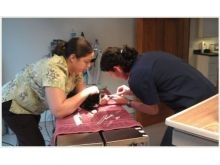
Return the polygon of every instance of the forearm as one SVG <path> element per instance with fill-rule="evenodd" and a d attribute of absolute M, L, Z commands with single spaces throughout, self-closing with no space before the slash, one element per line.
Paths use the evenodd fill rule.
<path fill-rule="evenodd" d="M 83 92 L 83 91 L 69 98 L 64 100 L 61 104 L 58 104 L 60 105 L 56 107 L 51 109 L 53 113 L 56 117 L 57 118 L 62 118 L 71 114 L 77 110 L 77 108 L 79 108 L 83 101 L 87 98 L 88 94 L 84 93 L 86 92 Z"/>
<path fill-rule="evenodd" d="M 130 103 L 130 106 L 136 110 L 137 110 L 150 115 L 155 115 L 159 113 L 159 109 L 158 105 L 147 105 L 141 102 L 136 100 L 132 100 Z"/>
<path fill-rule="evenodd" d="M 46 90 L 47 103 L 48 101 L 49 108 L 52 112 L 56 118 L 61 118 L 71 114 L 78 108 L 87 97 L 89 94 L 90 93 L 86 90 L 83 90 L 75 95 L 69 98 L 66 98 L 66 96 L 64 92 L 58 88 L 46 87 L 45 92 Z"/>
<path fill-rule="evenodd" d="M 130 100 L 129 102 L 129 99 L 125 97 L 116 95 L 113 95 L 115 96 L 108 101 L 107 99 L 107 104 L 110 100 L 111 102 L 111 99 L 115 101 L 116 103 L 117 104 L 122 105 L 126 105 L 135 109 L 136 110 L 137 110 L 150 115 L 154 115 L 158 114 L 159 110 L 159 108 L 157 104 L 153 105 L 149 105 L 145 104 L 138 100 Z"/>

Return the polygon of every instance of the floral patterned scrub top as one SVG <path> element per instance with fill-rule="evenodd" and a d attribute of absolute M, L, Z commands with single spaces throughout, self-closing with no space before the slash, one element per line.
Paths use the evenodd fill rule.
<path fill-rule="evenodd" d="M 33 114 L 38 115 L 45 111 L 49 109 L 48 105 L 46 101 L 45 91 L 44 87 L 55 87 L 59 88 L 64 91 L 66 95 L 75 88 L 78 84 L 83 82 L 83 78 L 82 74 L 77 74 L 70 76 L 69 75 L 65 58 L 62 56 L 55 55 L 50 58 L 45 58 L 41 60 L 34 64 L 31 64 L 25 67 L 21 72 L 16 75 L 15 79 L 5 84 L 2 89 L 2 103 L 7 101 L 12 100 L 11 109 L 10 107 L 10 112 L 17 114 Z"/>

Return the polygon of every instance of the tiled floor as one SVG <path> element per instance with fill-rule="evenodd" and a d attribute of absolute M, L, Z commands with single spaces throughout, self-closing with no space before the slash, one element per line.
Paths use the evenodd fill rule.
<path fill-rule="evenodd" d="M 163 123 L 158 123 L 144 128 L 146 134 L 149 135 L 150 139 L 150 146 L 159 146 L 166 128 L 165 124 Z M 51 121 L 47 122 L 41 122 L 40 125 L 41 131 L 44 137 L 46 145 L 49 146 L 50 144 L 50 138 L 52 137 L 52 133 L 54 128 L 54 123 Z M 17 144 L 17 140 L 15 135 L 10 131 L 9 134 L 4 135 L 2 138 L 2 146 L 16 146 Z"/>
<path fill-rule="evenodd" d="M 167 127 L 165 124 L 166 123 L 157 123 L 159 124 L 155 124 L 144 128 L 145 132 L 150 138 L 150 146 L 160 146 L 160 144 L 162 140 L 162 139 Z"/>

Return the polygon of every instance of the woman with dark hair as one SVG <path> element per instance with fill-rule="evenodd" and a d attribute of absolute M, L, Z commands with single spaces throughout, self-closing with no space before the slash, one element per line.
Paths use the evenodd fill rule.
<path fill-rule="evenodd" d="M 100 64 L 101 70 L 109 73 L 114 76 L 128 81 L 129 87 L 123 85 L 117 88 L 117 97 L 114 98 L 117 103 L 128 105 L 147 114 L 153 115 L 159 112 L 158 104 L 162 102 L 166 104 L 176 112 L 179 112 L 216 94 L 215 88 L 211 82 L 204 77 L 201 73 L 191 66 L 175 56 L 171 54 L 163 52 L 149 52 L 138 55 L 138 52 L 134 48 L 124 47 L 125 48 L 109 47 L 103 53 Z M 168 128 L 162 141 L 161 145 L 171 145 L 172 129 Z M 124 95 L 129 95 L 133 94 L 141 101 L 132 101 L 125 98 Z M 106 98 L 107 101 L 102 100 L 102 104 L 108 103 Z"/>
<path fill-rule="evenodd" d="M 94 58 L 94 52 L 88 41 L 82 37 L 76 37 L 78 38 L 73 38 L 67 42 L 60 42 L 52 51 L 52 57 L 43 59 L 24 68 L 21 72 L 16 75 L 15 79 L 5 84 L 2 89 L 2 110 L 3 118 L 16 135 L 20 146 L 36 146 L 45 145 L 43 137 L 38 127 L 40 119 L 40 114 L 49 109 L 56 118 L 61 118 L 71 114 L 78 108 L 89 95 L 99 93 L 98 87 L 94 86 L 86 88 L 83 79 L 82 73 L 91 66 L 91 63 Z M 69 98 L 66 97 L 73 89 L 77 94 Z"/>

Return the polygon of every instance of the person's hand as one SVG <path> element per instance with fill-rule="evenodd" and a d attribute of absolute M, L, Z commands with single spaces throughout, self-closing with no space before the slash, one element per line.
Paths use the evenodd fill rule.
<path fill-rule="evenodd" d="M 107 105 L 114 104 L 123 105 L 127 104 L 128 101 L 125 97 L 117 95 L 118 94 L 115 94 L 111 95 L 106 95 L 103 97 L 101 99 L 99 104 L 102 105 Z"/>
<path fill-rule="evenodd" d="M 125 105 L 129 102 L 128 101 L 125 97 L 117 95 L 113 95 L 115 96 L 111 98 L 108 102 L 108 104 L 114 104 L 121 105 Z"/>
<path fill-rule="evenodd" d="M 131 92 L 129 87 L 125 85 L 123 85 L 117 88 L 117 93 L 116 91 L 117 95 L 132 95 L 132 92 Z"/>
<path fill-rule="evenodd" d="M 99 93 L 99 90 L 97 86 L 91 86 L 89 87 L 84 89 L 83 91 L 85 94 L 87 96 Z"/>

